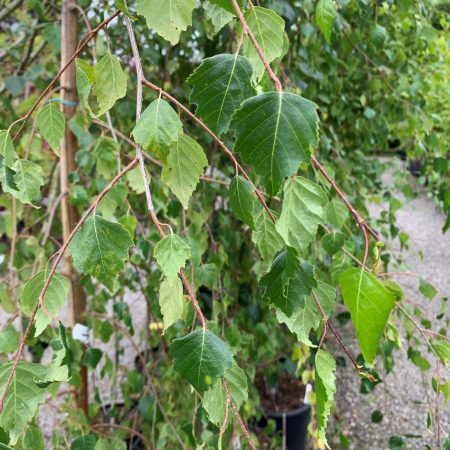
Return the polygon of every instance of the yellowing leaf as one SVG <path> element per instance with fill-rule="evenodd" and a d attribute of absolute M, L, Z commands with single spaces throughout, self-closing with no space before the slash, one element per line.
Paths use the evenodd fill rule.
<path fill-rule="evenodd" d="M 334 21 L 336 17 L 337 13 L 336 6 L 334 0 L 318 0 L 315 13 L 316 17 L 316 21 L 326 40 L 329 45 L 331 37 L 331 32 L 333 28 Z"/>
<path fill-rule="evenodd" d="M 179 40 L 181 32 L 186 30 L 188 26 L 192 24 L 192 13 L 196 5 L 196 0 L 137 0 L 137 13 L 145 17 L 148 27 L 170 42 L 173 45 L 177 44 Z"/>
<path fill-rule="evenodd" d="M 334 373 L 336 369 L 336 364 L 331 354 L 323 350 L 318 350 L 315 357 L 315 367 L 316 375 L 315 379 L 316 383 L 317 411 L 318 426 L 319 436 L 327 447 L 330 448 L 327 441 L 326 434 L 326 430 L 328 419 L 334 404 L 334 397 L 336 390 L 335 382 L 336 378 Z"/>
<path fill-rule="evenodd" d="M 328 201 L 327 194 L 315 183 L 303 177 L 290 178 L 285 184 L 284 189 L 284 194 L 281 215 L 275 226 L 278 232 L 283 238 L 286 244 L 294 248 L 301 253 L 305 252 L 308 246 L 312 241 L 317 233 L 318 225 L 324 221 L 324 207 Z"/>
<path fill-rule="evenodd" d="M 177 277 L 178 272 L 185 266 L 185 262 L 189 258 L 191 253 L 189 245 L 177 235 L 171 233 L 166 236 L 155 245 L 154 251 L 154 255 L 164 274 L 170 279 Z"/>
<path fill-rule="evenodd" d="M 123 98 L 126 94 L 127 88 L 127 84 L 125 75 L 118 60 L 110 53 L 108 53 L 99 60 L 95 68 L 95 82 L 93 90 L 94 95 L 96 96 L 99 108 L 96 115 L 100 116 L 112 108 L 118 99 Z"/>
<path fill-rule="evenodd" d="M 182 135 L 177 142 L 172 145 L 167 160 L 168 165 L 163 168 L 162 173 L 162 179 L 170 188 L 180 201 L 184 208 L 188 208 L 188 202 L 199 181 L 200 177 L 204 174 L 204 169 L 208 163 L 204 152 L 200 145 L 187 135 Z"/>
<path fill-rule="evenodd" d="M 244 16 L 249 26 L 264 54 L 269 63 L 282 55 L 284 34 L 284 20 L 276 13 L 273 10 L 257 6 L 248 9 L 244 14 Z M 254 77 L 259 80 L 262 76 L 265 69 L 259 55 L 249 37 L 245 36 L 242 48 L 244 56 L 248 57 L 254 69 Z M 242 34 L 242 26 L 239 22 L 237 32 L 239 36 Z"/>
<path fill-rule="evenodd" d="M 65 117 L 58 107 L 52 104 L 48 104 L 40 110 L 36 120 L 38 127 L 44 138 L 48 143 L 56 155 L 60 157 L 60 142 L 64 135 L 65 127 Z"/>
<path fill-rule="evenodd" d="M 68 279 L 59 273 L 55 273 L 51 280 L 44 297 L 43 304 L 45 311 L 41 308 L 37 311 L 35 318 L 35 336 L 39 336 L 51 322 L 53 318 L 57 317 L 67 297 L 69 289 L 69 283 Z M 41 271 L 34 276 L 25 286 L 21 295 L 20 301 L 22 309 L 25 314 L 31 314 L 37 302 L 40 293 L 49 275 L 49 271 Z"/>
<path fill-rule="evenodd" d="M 161 282 L 159 292 L 159 303 L 162 315 L 163 315 L 164 329 L 165 330 L 173 324 L 182 318 L 184 301 L 183 300 L 183 290 L 182 283 L 179 277 L 176 277 L 172 279 L 166 278 Z"/>
<path fill-rule="evenodd" d="M 183 132 L 182 124 L 179 117 L 175 111 L 165 100 L 157 99 L 150 104 L 144 111 L 141 117 L 132 132 L 132 134 L 136 142 L 141 145 L 144 150 L 148 150 L 163 161 L 165 161 L 171 145 L 175 143 Z"/>

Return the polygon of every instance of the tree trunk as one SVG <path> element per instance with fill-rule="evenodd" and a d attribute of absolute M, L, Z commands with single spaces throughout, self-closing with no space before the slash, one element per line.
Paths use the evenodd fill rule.
<path fill-rule="evenodd" d="M 61 77 L 61 97 L 65 102 L 61 106 L 67 122 L 66 129 L 61 148 L 60 166 L 60 176 L 61 192 L 66 192 L 69 188 L 68 174 L 76 170 L 75 156 L 78 145 L 76 137 L 70 130 L 69 121 L 76 113 L 77 92 L 76 87 L 76 73 L 75 64 L 71 64 Z M 78 20 L 76 6 L 76 0 L 63 0 L 61 31 L 61 65 L 65 64 L 76 51 L 78 40 Z M 77 323 L 83 323 L 86 300 L 85 293 L 79 282 L 80 277 L 74 270 L 71 263 L 70 257 L 65 257 L 66 272 L 70 275 L 71 287 L 71 292 L 69 297 L 68 314 L 69 325 L 73 327 Z M 75 207 L 68 202 L 68 196 L 64 196 L 61 204 L 63 237 L 65 242 L 79 220 L 79 216 Z M 86 367 L 81 367 L 81 386 L 78 390 L 76 396 L 77 406 L 87 412 L 88 406 L 88 395 L 87 372 Z"/>

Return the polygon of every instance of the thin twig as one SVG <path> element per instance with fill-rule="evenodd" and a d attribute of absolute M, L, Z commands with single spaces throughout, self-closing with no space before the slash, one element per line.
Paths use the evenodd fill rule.
<path fill-rule="evenodd" d="M 252 450 L 256 450 L 256 447 L 250 434 L 247 428 L 240 415 L 234 402 L 231 397 L 226 381 L 223 378 L 223 386 L 228 400 L 229 397 L 229 402 L 233 412 L 241 428 L 241 429 L 245 436 Z"/>
<path fill-rule="evenodd" d="M 269 76 L 275 84 L 277 91 L 281 93 L 283 90 L 282 85 L 280 81 L 273 71 L 263 51 L 259 45 L 253 33 L 245 19 L 237 1 L 238 0 L 231 0 L 232 4 L 242 25 L 244 32 L 248 35 L 264 66 Z"/>

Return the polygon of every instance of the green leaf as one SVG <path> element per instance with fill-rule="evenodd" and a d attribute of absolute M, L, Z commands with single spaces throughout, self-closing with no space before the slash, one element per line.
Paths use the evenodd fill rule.
<path fill-rule="evenodd" d="M 41 387 L 45 387 L 52 382 L 68 382 L 71 377 L 71 357 L 69 348 L 67 344 L 66 331 L 65 327 L 60 323 L 59 323 L 57 336 L 51 340 L 50 344 L 53 350 L 53 358 L 50 364 L 46 366 L 47 370 L 45 377 L 41 379 L 35 378 L 36 383 Z"/>
<path fill-rule="evenodd" d="M 202 405 L 209 417 L 210 421 L 219 427 L 223 424 L 226 412 L 226 395 L 222 383 L 218 381 L 212 388 L 205 392 L 203 398 Z M 244 402 L 248 399 L 248 393 L 247 378 L 244 371 L 239 367 L 233 357 L 232 367 L 227 370 L 224 375 L 225 380 L 232 399 L 238 410 Z"/>
<path fill-rule="evenodd" d="M 218 427 L 219 427 L 223 424 L 226 412 L 226 396 L 223 384 L 219 381 L 204 394 L 202 402 L 202 407 L 206 412 L 210 421 Z"/>
<path fill-rule="evenodd" d="M 29 160 L 17 159 L 13 165 L 12 168 L 14 172 L 12 183 L 5 183 L 5 180 L 2 180 L 3 191 L 10 193 L 21 202 L 25 204 L 29 204 L 35 207 L 34 203 L 40 199 L 40 187 L 44 184 L 44 180 L 42 176 L 43 173 L 41 167 Z M 12 187 L 13 184 L 16 187 Z"/>
<path fill-rule="evenodd" d="M 232 354 L 227 344 L 210 331 L 201 329 L 192 332 L 183 338 L 175 339 L 172 343 L 170 351 L 170 355 L 174 360 L 174 369 L 190 382 L 197 391 L 205 391 L 211 388 L 224 373 L 228 369 L 232 366 Z"/>
<path fill-rule="evenodd" d="M 0 155 L 3 157 L 4 163 L 7 167 L 11 167 L 14 163 L 15 153 L 13 142 L 9 133 L 8 130 L 0 130 Z"/>
<path fill-rule="evenodd" d="M 324 235 L 321 239 L 321 244 L 324 249 L 328 254 L 333 255 L 341 249 L 345 242 L 345 235 L 338 231 L 333 231 Z"/>
<path fill-rule="evenodd" d="M 9 444 L 15 446 L 19 438 L 24 431 L 27 424 L 34 416 L 37 411 L 38 405 L 45 402 L 46 394 L 45 390 L 37 386 L 34 379 L 42 379 L 46 376 L 47 370 L 44 366 L 26 361 L 20 361 L 14 374 L 12 382 L 5 398 L 2 411 L 0 414 L 0 427 L 9 432 L 10 440 Z M 0 365 L 0 392 L 3 392 L 9 375 L 13 366 L 13 362 L 9 362 Z"/>
<path fill-rule="evenodd" d="M 179 277 L 176 277 L 172 279 L 166 278 L 161 282 L 159 292 L 159 303 L 162 315 L 163 315 L 164 331 L 173 324 L 182 318 L 184 302 L 183 297 L 183 290 L 182 283 Z"/>
<path fill-rule="evenodd" d="M 188 79 L 193 88 L 189 102 L 197 105 L 196 115 L 204 122 L 219 136 L 227 132 L 233 114 L 240 106 L 243 101 L 255 93 L 251 83 L 252 67 L 247 59 L 237 54 L 220 54 L 203 60 L 201 64 Z"/>
<path fill-rule="evenodd" d="M 254 219 L 255 228 L 252 234 L 252 240 L 257 246 L 261 256 L 265 263 L 270 263 L 273 259 L 276 253 L 282 249 L 284 245 L 283 239 L 277 231 L 274 224 L 268 214 L 263 208 L 256 215 Z"/>
<path fill-rule="evenodd" d="M 60 157 L 60 142 L 64 135 L 66 121 L 64 115 L 56 105 L 48 104 L 39 111 L 36 119 L 38 128 L 44 138 L 48 143 L 56 155 Z"/>
<path fill-rule="evenodd" d="M 182 135 L 177 142 L 171 146 L 169 155 L 167 159 L 168 166 L 164 167 L 161 175 L 163 180 L 170 188 L 180 201 L 184 208 L 188 208 L 188 202 L 199 181 L 200 177 L 204 174 L 204 169 L 208 163 L 204 152 L 199 144 L 187 135 Z"/>
<path fill-rule="evenodd" d="M 56 272 L 51 280 L 43 300 L 43 305 L 45 309 L 40 308 L 37 312 L 35 318 L 35 336 L 39 336 L 51 322 L 53 318 L 58 316 L 64 304 L 68 294 L 70 285 L 68 279 L 64 276 Z M 28 281 L 23 290 L 20 300 L 22 310 L 27 315 L 31 314 L 38 300 L 39 295 L 49 275 L 49 271 L 41 271 L 35 275 L 32 279 Z"/>
<path fill-rule="evenodd" d="M 433 285 L 432 285 L 426 281 L 421 277 L 419 279 L 419 291 L 427 298 L 431 300 L 436 296 L 437 292 Z"/>
<path fill-rule="evenodd" d="M 324 221 L 324 207 L 328 201 L 327 194 L 315 183 L 303 177 L 290 178 L 285 184 L 284 189 L 284 194 L 281 214 L 275 226 L 278 232 L 283 238 L 286 244 L 296 249 L 301 253 L 305 252 L 317 233 L 318 225 Z"/>
<path fill-rule="evenodd" d="M 76 72 L 76 84 L 77 90 L 81 105 L 91 114 L 93 114 L 88 101 L 91 90 L 91 85 L 94 84 L 96 75 L 95 70 L 89 63 L 84 60 L 78 58 L 75 60 Z"/>
<path fill-rule="evenodd" d="M 292 175 L 297 171 L 299 164 L 310 160 L 310 148 L 317 145 L 318 139 L 317 134 L 318 118 L 316 112 L 317 106 L 308 100 L 291 93 L 268 92 L 248 99 L 244 101 L 241 108 L 233 116 L 231 127 L 235 129 L 236 135 L 235 151 L 240 153 L 245 163 L 253 165 L 256 173 L 262 177 L 262 181 L 269 195 L 276 195 L 285 177 Z"/>
<path fill-rule="evenodd" d="M 166 236 L 155 245 L 154 251 L 154 255 L 163 272 L 168 278 L 172 279 L 176 278 L 180 270 L 185 267 L 186 260 L 190 257 L 191 253 L 189 245 L 181 238 L 177 235 L 172 233 Z"/>
<path fill-rule="evenodd" d="M 350 312 L 353 325 L 354 325 L 364 359 L 370 364 L 375 360 L 377 348 L 387 322 L 390 313 L 394 305 L 395 301 L 394 297 L 375 276 L 360 269 L 352 268 L 341 273 L 339 277 L 339 282 L 344 302 Z"/>
<path fill-rule="evenodd" d="M 112 440 L 110 439 L 99 438 L 95 444 L 94 450 L 127 450 L 128 448 L 127 444 L 124 441 L 117 437 L 114 437 Z"/>
<path fill-rule="evenodd" d="M 318 0 L 315 13 L 316 21 L 318 25 L 328 44 L 330 44 L 331 34 L 333 27 L 334 22 L 337 15 L 337 11 L 336 6 L 334 0 Z"/>
<path fill-rule="evenodd" d="M 210 19 L 214 29 L 214 33 L 217 33 L 226 25 L 233 19 L 234 15 L 226 10 L 217 5 L 212 1 L 205 0 L 203 3 L 203 9 L 205 10 L 206 14 Z"/>
<path fill-rule="evenodd" d="M 230 184 L 229 191 L 230 189 L 230 196 L 229 205 L 234 214 L 251 228 L 254 228 L 253 212 L 256 205 L 256 201 L 254 195 L 254 188 L 251 183 L 250 183 L 242 177 L 238 175 L 233 178 Z"/>
<path fill-rule="evenodd" d="M 125 75 L 119 62 L 111 53 L 108 53 L 100 59 L 95 67 L 95 82 L 93 92 L 97 99 L 99 109 L 96 116 L 100 116 L 112 108 L 118 99 L 122 98 L 126 95 L 127 87 L 127 83 Z"/>
<path fill-rule="evenodd" d="M 342 228 L 347 219 L 349 215 L 349 211 L 343 202 L 339 199 L 333 198 L 325 208 L 326 221 L 336 228 Z"/>
<path fill-rule="evenodd" d="M 36 426 L 30 425 L 27 429 L 22 441 L 24 449 L 45 450 L 45 446 L 44 439 L 43 435 L 40 429 Z M 0 450 L 2 450 L 2 448 L 0 445 Z"/>
<path fill-rule="evenodd" d="M 145 17 L 148 27 L 170 42 L 173 45 L 177 44 L 179 40 L 181 32 L 186 30 L 192 23 L 192 13 L 196 5 L 196 0 L 172 0 L 168 1 L 154 0 L 138 0 L 137 5 L 137 13 Z"/>
<path fill-rule="evenodd" d="M 14 352 L 17 350 L 19 343 L 19 335 L 18 331 L 14 327 L 14 326 L 10 324 L 0 333 L 0 354 L 6 354 Z"/>
<path fill-rule="evenodd" d="M 137 143 L 140 144 L 143 149 L 151 152 L 161 160 L 165 161 L 169 152 L 169 149 L 172 144 L 176 143 L 183 131 L 182 124 L 178 115 L 175 111 L 165 100 L 157 99 L 150 104 L 144 111 L 141 117 L 132 132 L 132 135 Z"/>
<path fill-rule="evenodd" d="M 284 20 L 277 14 L 273 11 L 262 7 L 256 6 L 248 9 L 244 14 L 246 20 L 260 47 L 269 63 L 282 55 L 284 32 Z M 242 50 L 243 54 L 250 60 L 254 70 L 254 76 L 258 81 L 264 73 L 265 68 L 253 44 L 247 35 L 243 40 Z M 242 34 L 242 26 L 239 21 L 237 29 L 238 37 Z"/>
<path fill-rule="evenodd" d="M 315 381 L 317 404 L 317 415 L 319 436 L 327 447 L 330 448 L 327 441 L 326 434 L 326 429 L 328 421 L 328 418 L 334 406 L 334 397 L 336 390 L 335 382 L 336 378 L 334 373 L 336 369 L 336 364 L 331 354 L 323 350 L 318 350 L 315 357 Z"/>
<path fill-rule="evenodd" d="M 211 3 L 233 14 L 233 15 L 237 15 L 233 5 L 231 1 L 227 0 L 210 0 L 210 4 Z M 242 0 L 238 0 L 238 5 L 239 5 L 241 9 L 244 5 L 244 1 Z"/>
<path fill-rule="evenodd" d="M 97 441 L 97 436 L 93 434 L 87 434 L 80 436 L 74 440 L 71 444 L 70 450 L 95 450 L 96 445 Z"/>
<path fill-rule="evenodd" d="M 120 145 L 114 140 L 106 136 L 100 136 L 93 150 L 93 152 L 96 158 L 96 172 L 100 175 L 107 179 L 111 178 L 117 171 L 117 159 L 120 149 Z"/>
<path fill-rule="evenodd" d="M 111 222 L 98 215 L 92 214 L 85 221 L 78 232 L 74 237 L 69 246 L 69 253 L 72 255 L 75 267 L 80 272 L 94 276 L 110 290 L 113 290 L 113 283 L 116 276 L 124 267 L 124 262 L 128 260 L 128 252 L 130 247 L 134 244 L 128 232 L 121 224 L 117 223 Z"/>
<path fill-rule="evenodd" d="M 277 318 L 280 323 L 285 323 L 291 332 L 295 333 L 299 341 L 309 346 L 314 346 L 309 338 L 311 330 L 316 330 L 320 324 L 322 316 L 313 296 L 302 296 L 293 314 L 289 317 L 280 310 L 277 309 Z M 317 288 L 313 289 L 316 295 L 318 300 L 322 307 L 327 318 L 335 310 L 336 300 L 336 292 L 335 288 L 321 281 L 317 281 Z"/>
<path fill-rule="evenodd" d="M 444 340 L 434 340 L 431 344 L 432 347 L 439 358 L 441 362 L 444 366 L 448 366 L 450 362 L 450 343 Z"/>
<path fill-rule="evenodd" d="M 298 257 L 293 249 L 281 253 L 276 257 L 269 272 L 261 278 L 261 286 L 266 287 L 265 296 L 269 301 L 269 303 L 275 306 L 288 316 L 292 314 L 299 305 L 304 296 L 311 294 L 312 288 L 317 286 L 313 273 L 314 267 L 306 261 Z"/>
<path fill-rule="evenodd" d="M 101 358 L 103 354 L 103 351 L 97 348 L 92 347 L 88 349 L 87 350 L 83 356 L 83 365 L 92 369 L 95 369 L 100 361 Z"/>

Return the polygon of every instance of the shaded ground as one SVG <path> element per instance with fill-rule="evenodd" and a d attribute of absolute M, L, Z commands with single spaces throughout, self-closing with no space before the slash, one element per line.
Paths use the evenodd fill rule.
<path fill-rule="evenodd" d="M 342 432 L 350 441 L 348 448 L 362 450 L 378 450 L 389 449 L 389 438 L 394 435 L 401 436 L 407 449 L 437 448 L 437 437 L 433 427 L 427 430 L 427 415 L 430 403 L 435 408 L 436 396 L 429 383 L 435 372 L 435 364 L 424 373 L 407 359 L 407 341 L 402 337 L 403 349 L 395 352 L 395 365 L 393 373 L 383 377 L 382 365 L 378 366 L 384 383 L 378 385 L 372 393 L 364 395 L 360 393 L 360 383 L 353 369 L 349 364 L 338 369 L 338 379 L 336 415 L 338 419 L 330 429 L 330 435 L 334 435 L 334 448 L 339 448 L 338 433 Z M 439 294 L 431 301 L 418 292 L 419 279 L 409 276 L 396 276 L 392 278 L 403 287 L 405 294 L 405 302 L 414 307 L 419 307 L 434 325 L 433 329 L 439 329 L 443 324 L 434 320 L 440 309 L 440 297 L 450 295 L 450 233 L 442 235 L 441 229 L 445 219 L 425 193 L 419 193 L 418 197 L 397 212 L 397 226 L 403 231 L 409 234 L 409 250 L 404 252 L 404 264 L 401 270 L 414 272 L 419 274 L 436 288 Z M 450 433 L 450 405 L 441 414 L 441 446 L 445 432 Z M 356 355 L 360 352 L 349 326 L 344 332 L 345 341 Z M 374 410 L 382 411 L 383 417 L 381 423 L 372 423 L 371 416 Z M 431 363 L 434 359 L 424 344 L 421 351 Z M 385 175 L 385 186 L 393 186 L 393 180 L 389 173 Z M 371 208 L 371 214 L 374 218 L 380 212 L 380 208 Z M 392 248 L 397 251 L 399 246 L 394 243 Z"/>

